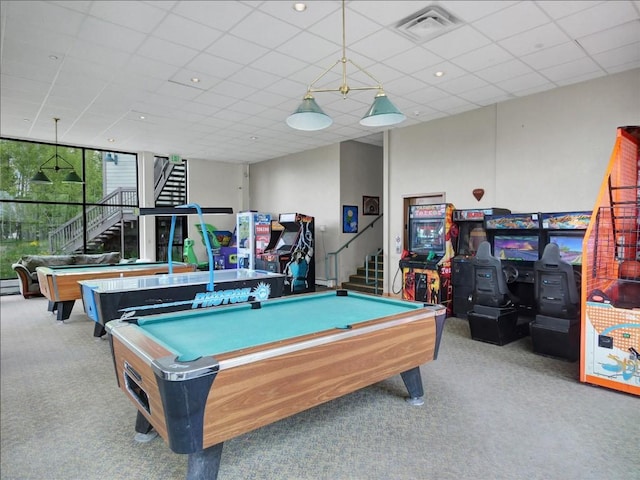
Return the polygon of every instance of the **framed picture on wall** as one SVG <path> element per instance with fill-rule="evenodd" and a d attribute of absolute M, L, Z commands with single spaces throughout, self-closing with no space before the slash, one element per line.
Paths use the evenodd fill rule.
<path fill-rule="evenodd" d="M 363 196 L 363 215 L 379 215 L 380 211 L 379 210 L 379 197 L 375 196 Z"/>
<path fill-rule="evenodd" d="M 343 228 L 343 233 L 358 233 L 358 207 L 351 205 L 343 205 L 343 216 L 342 220 Z"/>

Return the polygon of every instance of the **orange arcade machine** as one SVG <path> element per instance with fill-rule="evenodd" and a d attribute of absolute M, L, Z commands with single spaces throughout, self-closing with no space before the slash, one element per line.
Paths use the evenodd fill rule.
<path fill-rule="evenodd" d="M 407 231 L 407 248 L 400 262 L 403 277 L 402 298 L 406 300 L 412 300 L 445 305 L 449 317 L 452 313 L 451 262 L 454 255 L 455 230 L 453 226 L 452 215 L 454 208 L 453 204 L 443 204 L 419 205 L 409 205 Z"/>
<path fill-rule="evenodd" d="M 640 148 L 640 126 L 618 127 L 616 141 L 583 242 L 584 259 L 582 267 L 580 381 L 621 391 L 640 396 Z"/>

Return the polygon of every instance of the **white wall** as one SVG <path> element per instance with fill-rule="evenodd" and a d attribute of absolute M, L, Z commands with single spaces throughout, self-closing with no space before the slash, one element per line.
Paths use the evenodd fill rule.
<path fill-rule="evenodd" d="M 391 130 L 385 156 L 385 182 L 387 186 L 389 211 L 384 218 L 385 271 L 385 293 L 390 289 L 390 278 L 397 268 L 399 257 L 393 249 L 393 237 L 403 229 L 402 196 L 416 192 L 446 192 L 446 200 L 459 209 L 494 207 L 508 208 L 515 212 L 592 210 L 615 140 L 617 126 L 640 124 L 640 69 L 549 91 L 410 127 Z M 478 203 L 471 193 L 474 188 L 485 188 L 485 197 Z"/>
<path fill-rule="evenodd" d="M 246 181 L 244 175 L 246 167 L 242 165 L 229 163 L 189 159 L 187 170 L 187 191 L 188 203 L 195 203 L 203 207 L 231 207 L 234 213 L 229 215 L 204 215 L 204 221 L 222 230 L 227 230 L 233 232 L 236 224 L 236 213 L 247 208 L 243 202 Z M 207 255 L 199 233 L 195 226 L 201 222 L 196 214 L 188 217 L 188 236 L 194 240 L 195 253 L 199 260 L 206 261 Z"/>
<path fill-rule="evenodd" d="M 379 220 L 372 228 L 367 228 L 378 216 L 363 216 L 363 196 L 378 196 L 382 201 L 383 185 L 383 163 L 382 148 L 375 146 L 354 141 L 349 141 L 340 143 L 340 208 L 338 214 L 340 225 L 338 241 L 339 248 L 357 235 L 352 233 L 342 233 L 342 205 L 354 205 L 358 207 L 359 220 L 358 232 L 364 232 L 347 248 L 341 251 L 338 257 L 338 283 L 346 282 L 350 274 L 355 274 L 358 267 L 363 267 L 366 255 L 374 254 L 382 245 L 383 221 Z M 379 211 L 382 213 L 382 204 Z"/>
<path fill-rule="evenodd" d="M 316 278 L 321 281 L 325 279 L 325 253 L 336 249 L 341 228 L 339 213 L 340 207 L 340 151 L 339 144 L 278 158 L 250 165 L 249 171 L 250 199 L 250 209 L 274 215 L 277 220 L 277 214 L 297 212 L 314 217 L 315 227 L 315 242 Z M 326 226 L 326 232 L 320 232 L 320 226 Z"/>

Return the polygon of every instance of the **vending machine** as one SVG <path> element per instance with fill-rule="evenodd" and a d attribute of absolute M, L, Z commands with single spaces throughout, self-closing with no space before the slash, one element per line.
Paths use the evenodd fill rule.
<path fill-rule="evenodd" d="M 431 205 L 415 205 L 409 206 L 407 230 L 407 245 L 406 252 L 400 262 L 403 278 L 403 284 L 402 293 L 403 299 L 443 304 L 447 309 L 447 314 L 452 315 L 451 261 L 454 255 L 455 230 L 453 229 L 452 214 L 455 207 L 451 204 L 433 204 Z"/>
<path fill-rule="evenodd" d="M 270 238 L 271 231 L 270 227 L 271 223 L 271 215 L 254 211 L 245 211 L 237 214 L 236 234 L 237 250 L 237 267 L 250 269 L 252 270 L 256 268 L 256 257 L 264 252 L 268 245 Z"/>

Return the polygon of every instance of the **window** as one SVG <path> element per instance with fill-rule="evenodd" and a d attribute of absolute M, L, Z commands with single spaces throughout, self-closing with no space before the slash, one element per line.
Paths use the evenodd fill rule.
<path fill-rule="evenodd" d="M 96 253 L 118 251 L 123 258 L 138 258 L 138 218 L 133 210 L 138 206 L 137 179 L 137 155 L 132 154 L 58 145 L 58 154 L 71 164 L 80 177 L 86 180 L 84 184 L 66 184 L 62 182 L 63 173 L 46 170 L 53 184 L 46 185 L 31 183 L 30 179 L 37 173 L 39 166 L 54 154 L 54 145 L 7 139 L 0 139 L 0 279 L 16 278 L 10 266 L 25 254 L 62 254 L 76 252 Z"/>

